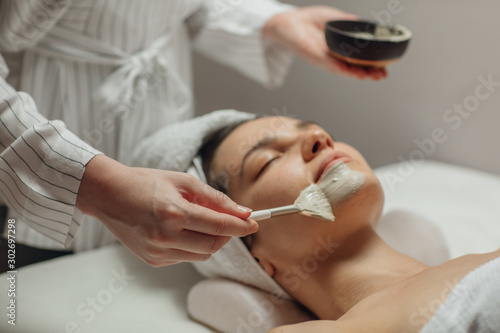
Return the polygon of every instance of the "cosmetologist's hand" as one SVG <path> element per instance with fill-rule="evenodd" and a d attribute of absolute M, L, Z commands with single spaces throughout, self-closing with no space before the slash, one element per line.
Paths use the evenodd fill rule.
<path fill-rule="evenodd" d="M 352 65 L 339 60 L 332 55 L 326 43 L 324 33 L 324 26 L 327 21 L 339 19 L 353 20 L 357 19 L 357 16 L 349 14 L 334 8 L 325 6 L 312 6 L 308 7 L 304 7 L 280 13 L 272 17 L 267 21 L 262 33 L 263 37 L 271 40 L 279 44 L 296 53 L 309 62 L 317 66 L 323 67 L 331 72 L 354 78 L 379 80 L 387 77 L 387 71 L 383 68 L 371 68 Z"/>
<path fill-rule="evenodd" d="M 88 163 L 81 183 L 76 206 L 85 213 L 98 219 L 127 247 L 140 258 L 151 266 L 159 267 L 186 261 L 202 261 L 207 259 L 229 241 L 231 236 L 241 237 L 257 231 L 258 225 L 254 220 L 247 220 L 251 212 L 238 206 L 225 195 L 187 174 L 153 169 L 127 167 L 103 155 L 97 155 Z"/>

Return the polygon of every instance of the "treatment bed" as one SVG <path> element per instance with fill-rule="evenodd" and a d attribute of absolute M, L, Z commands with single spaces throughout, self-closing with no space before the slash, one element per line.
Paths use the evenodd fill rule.
<path fill-rule="evenodd" d="M 2 311 L 0 322 L 0 332 L 11 333 L 49 332 L 53 333 L 72 332 L 173 332 L 192 333 L 214 332 L 210 328 L 191 319 L 187 311 L 187 295 L 191 287 L 203 278 L 188 263 L 162 268 L 149 267 L 120 245 L 116 245 L 84 253 L 68 256 L 18 269 L 16 276 L 16 311 L 15 326 L 8 324 L 7 309 L 9 282 L 7 273 L 0 274 L 0 307 Z M 386 196 L 386 216 L 408 212 L 418 213 L 435 225 L 442 234 L 438 237 L 433 233 L 426 239 L 426 233 L 399 225 L 395 218 L 383 219 L 380 226 L 381 234 L 388 237 L 387 241 L 403 247 L 399 250 L 418 256 L 432 257 L 432 249 L 441 246 L 448 257 L 452 258 L 468 253 L 484 253 L 500 248 L 500 177 L 469 169 L 426 160 L 420 166 L 407 163 L 395 164 L 376 169 L 376 173 L 383 185 Z M 448 259 L 441 256 L 438 261 Z"/>

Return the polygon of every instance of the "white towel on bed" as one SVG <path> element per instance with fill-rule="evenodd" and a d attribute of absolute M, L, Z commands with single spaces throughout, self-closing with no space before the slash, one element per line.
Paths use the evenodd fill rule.
<path fill-rule="evenodd" d="M 188 311 L 191 317 L 213 328 L 218 332 L 231 333 L 235 332 L 258 333 L 264 333 L 278 326 L 293 324 L 316 319 L 318 318 L 296 302 L 275 297 L 264 291 L 230 280 L 217 278 L 203 280 L 194 285 L 189 292 L 187 301 Z"/>
<path fill-rule="evenodd" d="M 420 333 L 453 332 L 460 333 L 496 333 L 500 332 L 500 257 L 484 264 L 466 275 L 454 288 L 448 295 L 446 300 L 438 309 L 432 318 L 421 331 Z"/>

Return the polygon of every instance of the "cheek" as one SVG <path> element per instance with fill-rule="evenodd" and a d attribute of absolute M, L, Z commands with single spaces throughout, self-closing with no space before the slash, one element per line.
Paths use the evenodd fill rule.
<path fill-rule="evenodd" d="M 285 166 L 277 165 L 263 175 L 247 193 L 248 198 L 251 198 L 252 208 L 255 209 L 260 209 L 276 207 L 293 204 L 301 191 L 309 185 L 306 181 L 302 170 L 293 169 Z"/>

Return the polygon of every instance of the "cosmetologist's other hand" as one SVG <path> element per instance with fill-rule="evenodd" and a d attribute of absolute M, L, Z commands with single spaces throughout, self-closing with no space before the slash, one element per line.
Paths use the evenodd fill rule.
<path fill-rule="evenodd" d="M 247 220 L 251 212 L 239 206 L 225 195 L 187 174 L 153 169 L 127 167 L 103 155 L 97 155 L 88 163 L 81 183 L 76 206 L 85 213 L 98 219 L 128 248 L 140 258 L 151 266 L 159 267 L 186 261 L 202 261 L 207 259 L 229 241 L 231 236 L 241 237 L 259 230 L 256 221 Z"/>
<path fill-rule="evenodd" d="M 333 73 L 355 78 L 379 80 L 387 77 L 387 71 L 383 68 L 371 68 L 352 65 L 337 59 L 331 53 L 326 43 L 324 33 L 324 26 L 327 21 L 340 19 L 351 20 L 356 20 L 358 16 L 352 15 L 331 7 L 323 6 L 312 6 L 308 7 L 303 7 L 280 13 L 272 17 L 267 21 L 262 33 L 263 37 L 271 40 L 279 44 L 296 53 L 309 62 L 317 66 L 323 67 Z"/>

